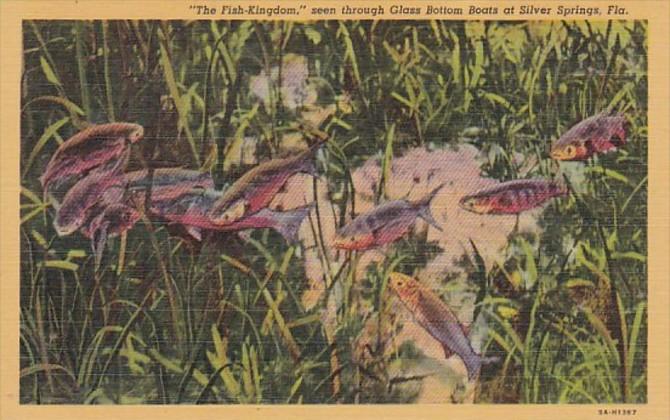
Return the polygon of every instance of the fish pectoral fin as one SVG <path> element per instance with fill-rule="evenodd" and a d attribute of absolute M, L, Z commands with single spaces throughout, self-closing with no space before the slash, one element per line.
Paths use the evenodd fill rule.
<path fill-rule="evenodd" d="M 443 344 L 442 344 L 445 356 L 446 360 L 447 359 L 454 355 L 454 353 L 447 345 Z"/>
<path fill-rule="evenodd" d="M 196 227 L 192 226 L 184 226 L 186 232 L 199 242 L 202 241 L 202 233 L 200 229 Z"/>
<path fill-rule="evenodd" d="M 409 227 L 404 220 L 394 220 L 379 227 L 371 232 L 375 243 L 382 245 L 393 241 L 404 235 L 407 231 Z"/>

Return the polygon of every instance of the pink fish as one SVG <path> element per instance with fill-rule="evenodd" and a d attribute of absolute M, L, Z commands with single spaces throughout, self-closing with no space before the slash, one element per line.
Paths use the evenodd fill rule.
<path fill-rule="evenodd" d="M 479 374 L 482 364 L 495 362 L 499 359 L 495 357 L 483 357 L 475 352 L 470 343 L 467 331 L 450 308 L 443 302 L 437 294 L 411 277 L 401 273 L 390 273 L 390 280 L 389 285 L 419 324 L 424 329 L 443 346 L 446 358 L 450 357 L 454 352 L 462 359 L 468 372 L 468 379 L 471 380 Z"/>
<path fill-rule="evenodd" d="M 270 228 L 280 233 L 286 241 L 292 243 L 297 241 L 299 228 L 313 206 L 309 205 L 295 209 L 281 212 L 265 208 L 253 214 L 244 217 L 232 223 L 223 226 L 213 222 L 209 215 L 209 210 L 214 203 L 222 197 L 222 192 L 209 189 L 205 190 L 193 189 L 189 191 L 183 190 L 179 196 L 152 200 L 151 214 L 172 224 L 178 224 L 184 226 L 188 233 L 200 242 L 202 235 L 202 231 L 234 232 L 252 229 Z"/>
<path fill-rule="evenodd" d="M 568 193 L 567 189 L 562 185 L 553 181 L 537 179 L 523 180 L 515 180 L 501 183 L 492 187 L 486 188 L 465 196 L 459 202 L 460 207 L 471 212 L 482 214 L 517 214 L 540 206 L 550 199 L 558 196 L 562 196 Z"/>
<path fill-rule="evenodd" d="M 96 272 L 99 267 L 107 240 L 131 229 L 140 218 L 140 213 L 131 207 L 121 203 L 112 204 L 105 208 L 96 215 L 90 219 L 89 223 L 82 227 L 81 232 L 91 240 L 92 247 L 95 257 L 95 268 Z"/>
<path fill-rule="evenodd" d="M 184 192 L 188 192 L 194 189 L 214 189 L 214 181 L 209 173 L 179 168 L 160 168 L 154 170 L 150 183 L 149 170 L 141 170 L 127 173 L 125 177 L 127 184 L 128 192 L 136 193 L 136 198 L 141 194 L 144 199 L 143 193 L 147 191 L 151 184 L 151 196 L 152 200 L 169 200 L 181 196 Z"/>
<path fill-rule="evenodd" d="M 98 211 L 110 204 L 122 202 L 124 193 L 124 178 L 120 171 L 120 164 L 111 169 L 101 168 L 92 171 L 74 185 L 67 193 L 55 216 L 54 226 L 59 236 L 70 235 L 82 226 L 87 219 L 98 209 Z"/>
<path fill-rule="evenodd" d="M 360 215 L 339 230 L 334 241 L 334 246 L 339 249 L 352 250 L 364 250 L 378 247 L 396 241 L 406 234 L 418 216 L 437 229 L 443 231 L 430 212 L 430 203 L 442 186 L 441 184 L 423 199 L 416 202 L 410 202 L 404 199 L 391 201 L 383 204 L 366 213 Z"/>
<path fill-rule="evenodd" d="M 144 130 L 142 126 L 131 123 L 112 123 L 100 125 L 93 125 L 79 132 L 60 145 L 48 164 L 40 180 L 46 193 L 51 184 L 57 184 L 75 176 L 82 176 L 90 170 L 107 165 L 115 166 L 118 160 L 128 159 L 128 144 L 137 142 L 143 138 Z"/>
<path fill-rule="evenodd" d="M 222 196 L 212 207 L 209 214 L 211 220 L 215 223 L 222 226 L 231 224 L 268 206 L 277 193 L 283 188 L 289 178 L 298 173 L 307 173 L 315 176 L 316 170 L 314 162 L 314 156 L 325 140 L 325 132 L 318 142 L 308 149 L 293 157 L 271 160 L 260 164 L 247 172 L 228 188 Z"/>
<path fill-rule="evenodd" d="M 625 128 L 626 120 L 623 115 L 609 115 L 605 113 L 600 114 L 590 117 L 576 124 L 560 137 L 553 145 L 550 154 L 553 159 L 567 161 L 578 161 L 585 160 L 598 153 L 602 153 L 614 150 L 622 146 L 626 143 L 626 132 Z"/>

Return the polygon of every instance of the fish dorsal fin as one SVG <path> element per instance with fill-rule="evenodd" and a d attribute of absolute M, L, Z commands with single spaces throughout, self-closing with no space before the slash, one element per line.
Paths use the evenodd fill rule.
<path fill-rule="evenodd" d="M 446 182 L 442 183 L 436 187 L 429 193 L 424 197 L 416 201 L 412 202 L 412 205 L 417 206 L 425 206 L 430 204 L 437 194 L 446 184 Z"/>

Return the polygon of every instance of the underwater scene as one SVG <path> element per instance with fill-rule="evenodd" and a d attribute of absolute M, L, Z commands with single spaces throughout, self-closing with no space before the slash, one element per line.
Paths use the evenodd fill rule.
<path fill-rule="evenodd" d="M 277 21 L 25 20 L 21 88 L 21 193 L 20 400 L 22 404 L 358 404 L 481 403 L 488 404 L 643 403 L 647 401 L 647 23 L 643 21 Z"/>

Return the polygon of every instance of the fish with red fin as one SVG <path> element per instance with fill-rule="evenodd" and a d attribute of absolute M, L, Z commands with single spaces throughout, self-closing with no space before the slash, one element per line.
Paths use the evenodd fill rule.
<path fill-rule="evenodd" d="M 69 190 L 57 211 L 54 221 L 54 227 L 59 236 L 64 236 L 72 234 L 86 222 L 90 215 L 110 204 L 122 202 L 125 188 L 125 183 L 123 175 L 120 171 L 120 162 L 110 170 L 106 168 L 99 168 L 90 172 Z"/>
<path fill-rule="evenodd" d="M 220 225 L 212 221 L 209 214 L 212 205 L 220 199 L 223 193 L 212 189 L 205 189 L 193 188 L 189 190 L 180 188 L 181 194 L 168 197 L 164 195 L 151 200 L 151 214 L 172 224 L 182 225 L 190 235 L 198 241 L 202 240 L 202 231 L 237 232 L 252 229 L 270 228 L 281 234 L 288 243 L 295 243 L 298 239 L 298 232 L 302 223 L 309 213 L 313 206 L 309 205 L 290 210 L 278 211 L 265 208 L 257 212 L 244 217 L 230 224 Z"/>
<path fill-rule="evenodd" d="M 217 202 L 211 208 L 209 214 L 210 219 L 215 223 L 222 226 L 233 223 L 245 217 L 253 214 L 267 207 L 275 196 L 292 176 L 302 172 L 315 176 L 316 172 L 314 156 L 325 141 L 322 137 L 319 141 L 306 150 L 292 157 L 274 159 L 262 163 L 248 171 L 231 185 Z"/>
<path fill-rule="evenodd" d="M 150 175 L 148 170 L 141 170 L 127 173 L 125 176 L 128 191 L 135 196 L 136 201 L 141 194 L 143 200 L 144 194 L 149 191 L 149 187 L 151 187 L 151 199 L 159 201 L 178 197 L 187 192 L 195 188 L 201 190 L 214 188 L 214 181 L 209 173 L 196 170 L 192 170 L 180 168 L 158 168 Z"/>
<path fill-rule="evenodd" d="M 524 211 L 533 209 L 542 205 L 550 199 L 556 197 L 565 195 L 569 192 L 565 186 L 554 181 L 537 179 L 525 179 L 503 182 L 492 187 L 485 188 L 463 197 L 459 200 L 460 207 L 471 212 L 481 214 L 518 214 Z"/>
<path fill-rule="evenodd" d="M 366 213 L 361 214 L 339 230 L 336 235 L 334 242 L 334 246 L 339 249 L 350 250 L 365 250 L 375 248 L 396 241 L 406 234 L 417 218 L 421 218 L 438 230 L 442 231 L 442 228 L 432 215 L 430 211 L 430 203 L 437 193 L 444 185 L 440 185 L 424 198 L 415 202 L 411 202 L 404 199 L 390 201 L 378 206 Z"/>
<path fill-rule="evenodd" d="M 82 176 L 90 170 L 107 165 L 115 166 L 118 160 L 128 159 L 128 145 L 140 141 L 144 135 L 144 128 L 137 124 L 120 122 L 90 126 L 71 137 L 60 145 L 48 163 L 40 181 L 46 193 L 52 184 L 56 185 L 73 177 Z"/>
<path fill-rule="evenodd" d="M 626 119 L 622 114 L 612 115 L 605 113 L 601 113 L 585 119 L 572 127 L 559 138 L 552 146 L 550 154 L 553 159 L 564 161 L 581 161 L 586 160 L 599 153 L 604 153 L 615 150 L 623 146 L 626 142 Z"/>
<path fill-rule="evenodd" d="M 451 309 L 441 300 L 437 294 L 411 277 L 401 273 L 394 272 L 389 275 L 389 285 L 420 326 L 442 345 L 447 358 L 456 353 L 463 361 L 467 370 L 469 380 L 476 378 L 479 374 L 482 364 L 499 361 L 497 357 L 483 357 L 472 348 L 466 329 L 460 322 Z"/>

